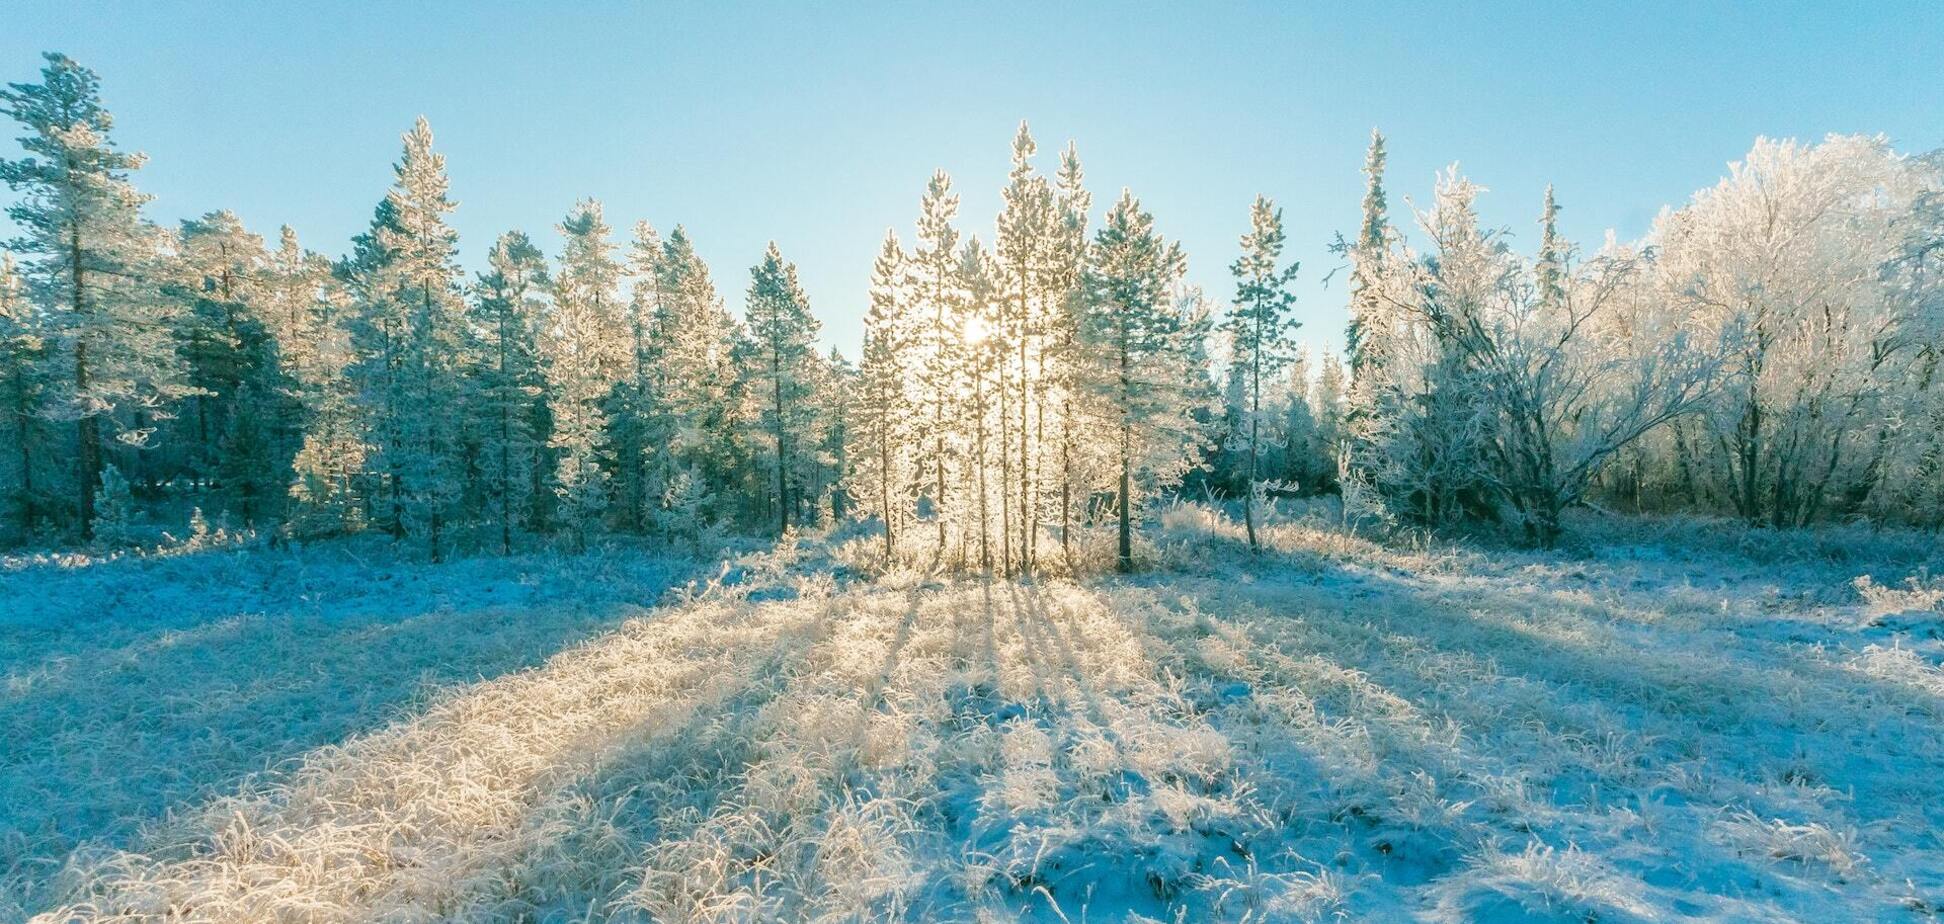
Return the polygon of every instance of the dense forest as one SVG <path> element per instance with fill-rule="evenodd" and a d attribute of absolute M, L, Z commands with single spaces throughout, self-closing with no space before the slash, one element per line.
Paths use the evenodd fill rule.
<path fill-rule="evenodd" d="M 444 160 L 424 119 L 412 127 L 367 232 L 322 254 L 284 226 L 270 242 L 221 209 L 168 229 L 145 219 L 139 156 L 118 145 L 93 71 L 50 53 L 38 79 L 0 92 L 24 150 L 0 161 L 18 231 L 0 259 L 0 544 L 118 548 L 219 528 L 286 542 L 376 530 L 436 557 L 636 534 L 672 542 L 728 532 L 768 533 L 862 518 L 881 525 L 884 553 L 1015 575 L 1070 561 L 1082 537 L 1111 538 L 1119 568 L 1135 566 L 1143 515 L 1175 496 L 1234 504 L 1253 544 L 1261 509 L 1291 495 L 1340 494 L 1344 519 L 1385 527 L 1492 530 L 1543 547 L 1561 538 L 1563 511 L 1581 505 L 1632 512 L 1693 511 L 1784 529 L 1849 519 L 1944 528 L 1944 160 L 1898 153 L 1881 137 L 1834 136 L 1812 144 L 1761 139 L 1721 182 L 1659 216 L 1646 239 L 1582 248 L 1557 233 L 1555 196 L 1535 204 L 1537 252 L 1520 253 L 1474 209 L 1482 188 L 1454 170 L 1438 177 L 1427 208 L 1393 207 L 1381 134 L 1370 137 L 1361 224 L 1338 239 L 1349 329 L 1302 333 L 1346 347 L 1315 353 L 1299 342 L 1281 212 L 1269 198 L 1238 204 L 1232 293 L 1184 285 L 1185 254 L 1129 190 L 1095 203 L 1073 144 L 1049 158 L 1021 123 L 997 224 L 986 238 L 958 225 L 959 190 L 942 170 L 926 183 L 912 230 L 887 232 L 871 281 L 866 327 L 855 361 L 819 347 L 819 325 L 792 263 L 772 245 L 749 271 L 737 317 L 682 226 L 614 228 L 598 200 L 573 202 L 559 222 L 562 252 L 546 255 L 519 229 L 486 244 L 485 272 L 463 273 Z"/>

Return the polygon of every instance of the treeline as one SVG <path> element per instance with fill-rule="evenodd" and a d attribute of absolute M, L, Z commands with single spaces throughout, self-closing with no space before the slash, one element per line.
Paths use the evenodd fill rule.
<path fill-rule="evenodd" d="M 1298 345 L 1282 215 L 1266 198 L 1254 203 L 1223 307 L 1183 281 L 1186 257 L 1126 191 L 1098 221 L 1072 144 L 1047 174 L 1023 124 L 991 243 L 961 232 L 950 176 L 932 177 L 908 241 L 889 233 L 876 260 L 859 363 L 816 349 L 818 327 L 792 265 L 773 246 L 750 271 L 741 318 L 731 314 L 685 232 L 637 223 L 623 240 L 591 199 L 569 209 L 551 259 L 519 230 L 500 235 L 477 276 L 461 273 L 444 162 L 423 119 L 405 137 L 394 184 L 342 258 L 306 251 L 287 227 L 271 247 L 223 210 L 167 230 L 145 220 L 133 178 L 142 158 L 118 150 L 92 72 L 51 54 L 37 84 L 10 84 L 0 102 L 24 129 L 22 158 L 0 160 L 20 234 L 0 257 L 1 536 L 8 542 L 126 542 L 135 510 L 180 498 L 278 539 L 380 530 L 442 555 L 454 548 L 512 548 L 540 535 L 578 544 L 607 531 L 673 538 L 874 518 L 887 554 L 1017 574 L 1072 557 L 1087 531 L 1111 526 L 1121 566 L 1132 566 L 1140 515 L 1154 500 L 1184 493 L 1238 502 L 1253 543 L 1261 507 L 1277 496 L 1340 492 L 1351 517 L 1432 526 L 1485 521 L 1550 544 L 1571 505 L 1721 512 L 1783 527 L 1853 516 L 1944 525 L 1944 389 L 1936 369 L 1944 336 L 1944 207 L 1937 163 L 1897 156 L 1880 139 L 1834 138 L 1815 147 L 1761 142 L 1728 180 L 1661 218 L 1647 242 L 1582 256 L 1558 235 L 1550 192 L 1542 208 L 1537 253 L 1520 256 L 1473 211 L 1478 188 L 1454 173 L 1441 179 L 1412 247 L 1389 211 L 1381 137 L 1372 139 L 1361 227 L 1336 245 L 1348 268 L 1346 359 Z"/>

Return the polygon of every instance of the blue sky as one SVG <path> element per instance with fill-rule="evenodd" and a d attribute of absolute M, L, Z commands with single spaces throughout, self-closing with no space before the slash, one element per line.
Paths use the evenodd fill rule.
<path fill-rule="evenodd" d="M 1657 209 L 1715 181 L 1758 135 L 1816 138 L 1831 132 L 1882 132 L 1906 152 L 1944 147 L 1938 52 L 1944 45 L 1944 3 L 1803 3 L 1328 4 L 691 4 L 600 3 L 220 4 L 9 1 L 0 11 L 0 80 L 35 80 L 42 50 L 61 50 L 100 72 L 122 145 L 152 156 L 138 183 L 157 197 L 150 215 L 167 223 L 226 206 L 263 235 L 289 222 L 309 247 L 337 255 L 367 221 L 414 115 L 427 115 L 449 160 L 465 263 L 474 269 L 499 231 L 523 227 L 554 250 L 553 226 L 579 197 L 602 198 L 613 225 L 685 223 L 733 309 L 770 238 L 798 265 L 828 340 L 854 355 L 871 261 L 886 226 L 906 237 L 931 170 L 950 170 L 963 196 L 962 227 L 989 240 L 1015 124 L 1030 119 L 1049 171 L 1058 146 L 1076 139 L 1099 207 L 1129 186 L 1190 252 L 1190 277 L 1219 298 L 1254 194 L 1269 194 L 1284 208 L 1294 256 L 1302 261 L 1301 334 L 1319 344 L 1341 341 L 1342 285 L 1325 286 L 1330 236 L 1356 224 L 1362 153 L 1372 126 L 1390 137 L 1392 201 L 1427 200 L 1436 169 L 1455 161 L 1488 189 L 1481 213 L 1529 246 L 1544 184 L 1558 185 L 1566 233 L 1594 247 L 1610 227 L 1626 238 L 1644 233 Z"/>

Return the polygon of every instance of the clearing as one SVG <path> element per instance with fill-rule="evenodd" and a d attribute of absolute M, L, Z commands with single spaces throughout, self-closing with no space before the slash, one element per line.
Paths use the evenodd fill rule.
<path fill-rule="evenodd" d="M 607 920 L 1276 921 L 1338 920 L 1737 921 L 1923 920 L 1944 912 L 1944 590 L 1935 536 L 1850 532 L 1780 534 L 1681 521 L 1600 523 L 1577 554 L 1384 547 L 1302 519 L 1269 528 L 1270 552 L 1252 561 L 1229 521 L 1188 506 L 1164 516 L 1144 575 L 1020 583 L 899 570 L 871 575 L 869 537 L 806 539 L 709 564 L 627 548 L 439 564 L 370 566 L 349 547 L 299 553 L 216 549 L 148 560 L 11 562 L 0 580 L 0 919 L 259 921 Z"/>

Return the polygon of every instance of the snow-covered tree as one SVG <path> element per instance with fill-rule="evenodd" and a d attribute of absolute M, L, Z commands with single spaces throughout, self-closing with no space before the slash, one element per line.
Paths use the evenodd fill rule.
<path fill-rule="evenodd" d="M 191 479 L 203 484 L 218 483 L 231 508 L 248 527 L 279 511 L 289 479 L 290 433 L 297 429 L 302 408 L 294 402 L 271 317 L 266 284 L 272 277 L 261 237 L 249 232 L 232 212 L 222 209 L 182 223 L 170 290 L 186 305 L 175 331 L 187 368 L 188 381 L 199 390 L 175 427 Z"/>
<path fill-rule="evenodd" d="M 456 256 L 456 235 L 445 218 L 452 210 L 443 156 L 433 151 L 433 134 L 422 117 L 403 138 L 403 154 L 395 169 L 396 178 L 351 269 L 362 297 L 356 326 L 361 354 L 357 372 L 368 413 L 374 468 L 380 475 L 387 504 L 381 518 L 397 536 L 423 537 L 434 559 L 443 557 L 448 530 L 458 510 L 463 484 L 461 421 L 454 409 L 465 406 L 468 335 Z"/>
<path fill-rule="evenodd" d="M 1728 382 L 1716 395 L 1687 449 L 1700 455 L 1694 479 L 1704 491 L 1750 521 L 1790 527 L 1859 508 L 1876 490 L 1895 442 L 1886 426 L 1928 344 L 1920 302 L 1907 298 L 1885 266 L 1902 255 L 1901 227 L 1921 189 L 1921 173 L 1878 137 L 1833 136 L 1819 145 L 1761 139 L 1726 178 L 1679 211 L 1665 213 L 1653 231 L 1660 252 L 1656 265 L 1667 310 L 1690 318 L 1704 335 L 1728 343 Z"/>
<path fill-rule="evenodd" d="M 793 455 L 809 451 L 815 416 L 809 403 L 817 374 L 815 341 L 820 325 L 810 313 L 807 298 L 798 282 L 795 265 L 785 262 L 773 241 L 760 264 L 753 268 L 746 300 L 746 323 L 755 349 L 749 369 L 752 379 L 751 395 L 763 404 L 759 419 L 772 444 L 779 532 L 788 532 L 794 502 L 791 487 Z"/>
<path fill-rule="evenodd" d="M 657 339 L 658 314 L 665 297 L 660 266 L 664 249 L 662 238 L 647 221 L 636 222 L 625 265 L 631 281 L 623 316 L 631 344 L 627 374 L 610 394 L 608 409 L 608 439 L 615 496 L 622 509 L 619 519 L 624 528 L 637 532 L 645 531 L 652 523 L 670 473 L 667 440 L 672 428 L 666 414 Z"/>
<path fill-rule="evenodd" d="M 1192 379 L 1184 369 L 1189 353 L 1182 337 L 1182 318 L 1174 311 L 1169 296 L 1185 269 L 1185 258 L 1178 245 L 1165 242 L 1155 229 L 1153 219 L 1125 189 L 1094 239 L 1084 277 L 1087 296 L 1080 327 L 1080 343 L 1091 368 L 1085 379 L 1087 395 L 1098 401 L 1098 412 L 1111 421 L 1116 441 L 1118 538 L 1117 565 L 1122 572 L 1133 569 L 1132 530 L 1136 506 L 1181 473 L 1194 456 L 1186 389 Z"/>
<path fill-rule="evenodd" d="M 606 448 L 607 418 L 604 405 L 611 389 L 629 370 L 632 339 L 626 325 L 619 289 L 621 271 L 599 201 L 582 200 L 558 227 L 565 244 L 553 282 L 552 309 L 540 340 L 552 428 L 550 444 L 556 453 L 555 489 L 562 502 L 562 517 L 582 545 L 589 531 L 601 528 L 608 502 L 607 473 L 599 463 Z"/>
<path fill-rule="evenodd" d="M 921 469 L 928 475 L 925 490 L 936 532 L 935 556 L 945 556 L 950 525 L 962 513 L 951 495 L 949 471 L 958 463 L 960 436 L 954 425 L 964 363 L 959 348 L 964 326 L 964 284 L 960 274 L 959 234 L 953 224 L 960 202 L 943 170 L 935 172 L 923 197 L 915 245 L 906 262 L 911 300 L 908 307 L 920 321 L 912 346 L 922 406 L 918 437 Z"/>
<path fill-rule="evenodd" d="M 1247 479 L 1244 497 L 1245 527 L 1252 552 L 1259 549 L 1255 523 L 1254 496 L 1259 475 L 1261 408 L 1264 381 L 1271 378 L 1291 359 L 1291 334 L 1297 325 L 1289 315 L 1296 296 L 1289 290 L 1298 270 L 1298 263 L 1280 266 L 1286 239 L 1280 212 L 1267 197 L 1257 197 L 1251 208 L 1251 231 L 1241 237 L 1242 253 L 1230 267 L 1237 286 L 1234 304 L 1222 327 L 1230 339 L 1231 361 L 1239 367 L 1246 391 L 1247 412 L 1241 424 L 1246 432 Z"/>
<path fill-rule="evenodd" d="M 86 538 L 92 535 L 95 499 L 110 435 L 123 446 L 142 447 L 170 402 L 194 391 L 185 381 L 171 333 L 179 306 L 159 292 L 158 263 L 163 235 L 140 216 L 148 197 L 134 189 L 128 175 L 144 163 L 142 155 L 119 152 L 109 137 L 114 122 L 100 101 L 97 75 L 63 55 L 49 53 L 37 84 L 12 83 L 0 92 L 0 106 L 28 132 L 19 140 L 28 156 L 0 161 L 0 178 L 20 196 L 6 211 L 21 233 L 6 246 L 25 261 L 21 269 L 30 299 L 40 305 L 43 335 L 59 371 L 47 378 L 46 407 L 52 417 L 74 421 L 73 468 L 68 480 L 76 501 L 71 520 Z"/>
<path fill-rule="evenodd" d="M 283 371 L 290 381 L 290 397 L 302 410 L 299 432 L 291 435 L 292 476 L 286 491 L 294 505 L 285 521 L 290 534 L 308 537 L 352 532 L 361 527 L 364 510 L 356 487 L 365 465 L 364 418 L 358 403 L 357 383 L 350 374 L 356 357 L 351 331 L 351 295 L 325 258 L 301 248 L 294 230 L 284 226 L 264 284 L 265 316 L 274 332 Z"/>
<path fill-rule="evenodd" d="M 750 485 L 734 354 L 742 332 L 725 309 L 705 263 L 698 257 L 684 228 L 678 225 L 667 235 L 657 266 L 659 295 L 652 348 L 661 370 L 661 401 L 674 428 L 668 438 L 670 461 L 664 497 L 687 496 L 694 501 L 686 513 L 664 502 L 664 528 L 674 532 L 691 532 L 714 522 L 726 522 L 749 505 L 740 496 Z M 687 486 L 677 491 L 677 472 Z"/>
<path fill-rule="evenodd" d="M 849 493 L 861 502 L 863 510 L 881 521 L 887 562 L 895 557 L 901 529 L 911 520 L 911 486 L 919 476 L 912 450 L 916 406 L 908 387 L 913 380 L 909 349 L 914 332 L 908 322 L 906 258 L 894 232 L 887 231 L 870 279 L 870 304 L 864 317 L 864 340 L 858 373 L 853 433 L 855 467 L 850 478 L 857 487 Z"/>
<path fill-rule="evenodd" d="M 472 325 L 479 344 L 471 373 L 478 415 L 479 463 L 485 516 L 497 530 L 502 554 L 510 552 L 515 532 L 537 526 L 535 498 L 549 472 L 550 400 L 539 345 L 547 307 L 545 296 L 551 285 L 545 257 L 523 232 L 510 231 L 499 236 L 488 257 L 488 271 L 480 275 L 474 287 Z"/>

